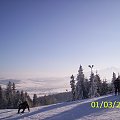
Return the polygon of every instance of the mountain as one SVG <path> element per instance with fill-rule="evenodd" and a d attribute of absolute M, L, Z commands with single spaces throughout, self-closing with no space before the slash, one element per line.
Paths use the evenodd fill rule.
<path fill-rule="evenodd" d="M 26 110 L 24 114 L 15 114 L 17 113 L 17 109 L 10 109 L 0 110 L 0 120 L 120 120 L 120 105 L 118 104 L 114 104 L 115 103 L 119 102 L 119 98 L 120 96 L 108 95 L 107 96 L 103 96 L 95 98 L 83 100 L 81 100 L 70 102 L 66 102 L 50 105 L 46 106 L 34 107 L 36 108 L 31 108 L 30 112 L 29 112 Z M 93 108 L 91 107 L 91 103 L 98 102 L 99 104 L 99 108 Z M 110 104 L 107 102 L 112 102 L 114 105 L 113 108 L 110 108 Z M 101 105 L 102 103 L 102 107 Z M 94 105 L 92 106 L 94 107 Z M 109 105 L 109 109 L 108 107 Z M 116 108 L 117 107 L 119 108 Z"/>

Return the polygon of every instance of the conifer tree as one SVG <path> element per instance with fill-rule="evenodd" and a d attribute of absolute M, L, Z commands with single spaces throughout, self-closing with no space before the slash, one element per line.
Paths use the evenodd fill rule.
<path fill-rule="evenodd" d="M 15 101 L 16 97 L 16 92 L 15 87 L 15 83 L 13 81 L 12 86 L 12 100 L 14 108 L 16 108 L 16 99 Z"/>
<path fill-rule="evenodd" d="M 102 86 L 102 82 L 98 73 L 96 72 L 95 78 L 94 81 L 95 81 L 97 86 L 97 90 L 98 96 L 102 94 L 102 89 L 101 91 Z"/>
<path fill-rule="evenodd" d="M 35 93 L 33 96 L 33 105 L 34 107 L 38 105 L 37 95 Z"/>
<path fill-rule="evenodd" d="M 7 108 L 8 101 L 7 101 L 6 97 L 6 93 L 4 89 L 0 86 L 0 108 L 3 108 L 1 109 L 6 108 Z"/>
<path fill-rule="evenodd" d="M 70 82 L 71 88 L 72 90 L 71 89 L 72 95 L 72 99 L 74 102 L 75 98 L 75 80 L 73 74 L 71 77 L 71 81 Z"/>
<path fill-rule="evenodd" d="M 84 98 L 89 98 L 89 91 L 90 85 L 88 79 L 86 78 L 84 82 L 84 90 L 83 94 Z"/>
<path fill-rule="evenodd" d="M 102 85 L 102 95 L 106 95 L 108 92 L 108 88 L 109 90 L 108 85 L 108 84 L 106 80 L 107 79 L 103 80 Z"/>
<path fill-rule="evenodd" d="M 97 91 L 98 87 L 97 89 L 97 82 L 96 84 L 94 73 L 92 71 L 90 78 L 90 84 L 89 97 L 92 97 L 90 98 L 97 96 L 98 95 Z"/>
<path fill-rule="evenodd" d="M 1 85 L 0 86 L 0 97 L 1 99 L 0 100 L 3 99 L 3 91 Z"/>
<path fill-rule="evenodd" d="M 22 103 L 21 98 L 21 96 L 20 91 L 17 91 L 15 95 L 15 103 L 14 107 L 17 108 L 18 108 L 19 104 Z"/>
<path fill-rule="evenodd" d="M 78 99 L 82 98 L 82 100 L 85 96 L 84 97 L 85 88 L 84 84 L 85 80 L 82 67 L 81 64 L 78 71 L 78 74 L 76 80 L 77 80 L 76 87 L 76 98 Z"/>
<path fill-rule="evenodd" d="M 5 91 L 0 85 L 0 108 L 4 109 L 5 108 L 18 108 L 18 106 L 20 103 L 25 101 L 25 100 L 29 101 L 27 102 L 31 104 L 28 105 L 32 106 L 32 100 L 27 93 L 26 91 L 25 94 L 22 90 L 21 93 L 18 91 L 16 93 L 15 85 L 13 82 L 12 84 L 9 80 L 9 83 L 7 85 Z"/>
<path fill-rule="evenodd" d="M 12 83 L 9 81 L 8 85 L 7 83 L 6 93 L 6 97 L 8 102 L 7 105 L 8 108 L 12 108 L 13 106 L 13 104 L 12 100 L 13 102 L 12 89 Z"/>
<path fill-rule="evenodd" d="M 0 108 L 2 108 L 3 100 L 3 90 L 1 86 L 0 87 Z"/>
<path fill-rule="evenodd" d="M 15 83 L 13 81 L 12 88 L 13 94 L 15 94 L 16 86 L 15 88 Z"/>
<path fill-rule="evenodd" d="M 116 79 L 116 75 L 113 71 L 113 74 L 111 84 L 112 92 L 114 92 L 114 82 Z"/>

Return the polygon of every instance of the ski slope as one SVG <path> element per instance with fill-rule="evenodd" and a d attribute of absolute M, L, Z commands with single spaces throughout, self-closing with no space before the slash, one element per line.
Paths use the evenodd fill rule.
<path fill-rule="evenodd" d="M 120 108 L 92 108 L 91 106 L 91 102 L 96 101 L 97 101 L 100 103 L 103 101 L 109 101 L 113 102 L 116 101 L 120 101 L 120 96 L 108 95 L 106 96 L 104 96 L 90 99 L 74 101 L 72 102 L 66 102 L 50 105 L 46 106 L 34 107 L 36 108 L 31 108 L 31 111 L 29 112 L 26 110 L 24 114 L 17 114 L 17 110 L 15 109 L 6 109 L 0 110 L 0 120 L 120 120 Z"/>

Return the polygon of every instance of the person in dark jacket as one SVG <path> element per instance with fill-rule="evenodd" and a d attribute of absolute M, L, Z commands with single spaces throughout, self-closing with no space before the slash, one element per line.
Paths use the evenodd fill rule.
<path fill-rule="evenodd" d="M 119 95 L 120 93 L 120 77 L 118 77 L 114 82 L 115 94 L 116 96 L 118 92 Z"/>
<path fill-rule="evenodd" d="M 29 112 L 30 112 L 30 109 L 28 104 L 26 100 L 25 102 L 19 104 L 18 108 L 18 112 L 19 114 L 21 109 L 22 109 L 24 110 L 20 113 L 25 113 L 24 112 L 27 107 Z"/>

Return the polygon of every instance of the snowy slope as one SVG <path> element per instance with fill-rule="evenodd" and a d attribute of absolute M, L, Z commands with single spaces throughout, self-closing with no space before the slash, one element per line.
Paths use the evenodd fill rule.
<path fill-rule="evenodd" d="M 120 101 L 120 96 L 119 96 L 107 95 L 109 96 L 104 96 L 96 98 L 83 100 L 71 102 L 67 102 L 61 103 L 45 106 L 38 107 L 34 108 L 31 108 L 31 112 L 29 112 L 26 110 L 24 114 L 16 114 L 17 110 L 13 109 L 0 110 L 0 120 L 21 120 L 19 119 L 28 120 L 120 120 L 120 108 L 91 108 L 90 104 L 91 104 L 92 101 L 97 101 L 100 103 L 103 101 L 109 101 L 113 102 L 116 101 Z"/>

